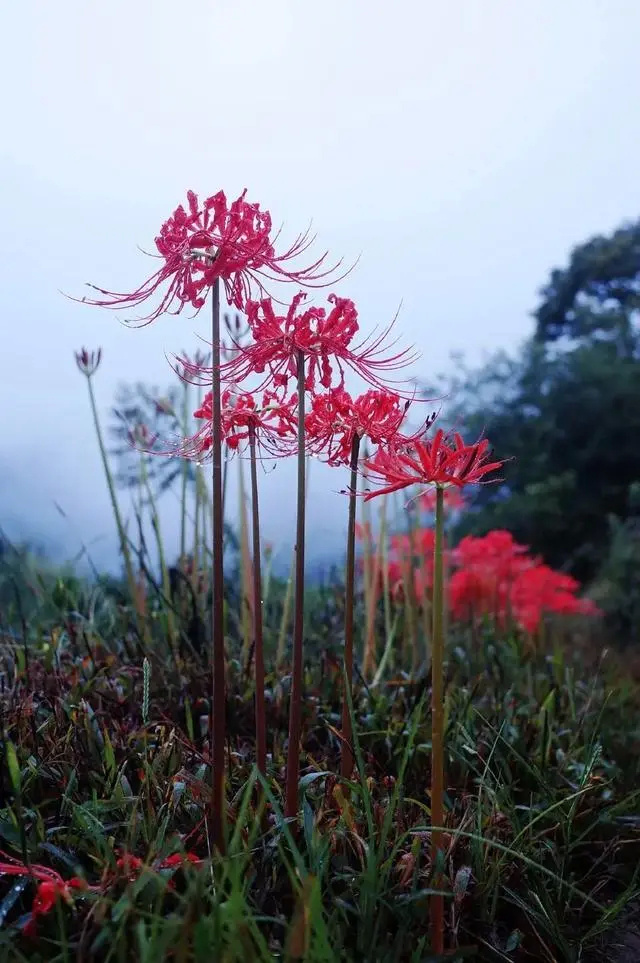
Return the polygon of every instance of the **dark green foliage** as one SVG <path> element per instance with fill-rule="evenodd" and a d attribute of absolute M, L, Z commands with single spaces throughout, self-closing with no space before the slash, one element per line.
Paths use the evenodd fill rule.
<path fill-rule="evenodd" d="M 609 517 L 610 535 L 609 550 L 599 571 L 597 579 L 591 591 L 592 596 L 605 612 L 612 630 L 623 645 L 640 646 L 640 498 L 640 484 L 636 483 L 631 489 L 629 516 L 623 521 L 615 516 Z"/>
<path fill-rule="evenodd" d="M 148 430 L 147 441 L 156 440 L 149 446 L 153 449 L 165 449 L 177 443 L 186 433 L 181 423 L 182 399 L 180 389 L 174 385 L 161 394 L 156 387 L 150 387 L 141 383 L 120 386 L 116 398 L 116 404 L 111 412 L 112 420 L 110 432 L 115 444 L 110 453 L 116 458 L 117 468 L 115 479 L 119 487 L 134 489 L 140 485 L 140 455 L 133 443 L 143 447 L 143 439 L 134 439 L 132 435 L 142 425 Z M 189 486 L 193 486 L 195 479 L 194 464 L 175 458 L 157 457 L 146 460 L 145 467 L 149 478 L 153 483 L 154 492 L 157 497 L 170 488 L 183 472 L 187 470 Z"/>
<path fill-rule="evenodd" d="M 268 674 L 266 696 L 270 753 L 267 820 L 261 819 L 253 772 L 253 682 L 242 656 L 238 592 L 228 594 L 229 852 L 226 860 L 209 860 L 205 819 L 210 776 L 207 764 L 208 672 L 189 650 L 177 673 L 163 637 L 163 607 L 149 597 L 150 697 L 145 705 L 141 654 L 120 632 L 134 619 L 111 589 L 52 571 L 47 600 L 30 614 L 29 651 L 5 633 L 0 661 L 2 729 L 0 848 L 16 859 L 50 866 L 66 880 L 80 874 L 95 888 L 39 918 L 37 941 L 21 933 L 36 891 L 31 879 L 14 891 L 15 879 L 0 875 L 0 960 L 192 961 L 305 960 L 309 963 L 428 963 L 428 942 L 430 717 L 428 680 L 399 675 L 386 684 L 354 687 L 357 768 L 348 803 L 335 775 L 339 764 L 340 668 L 335 660 L 319 658 L 325 648 L 339 650 L 343 590 L 333 579 L 309 592 L 300 826 L 284 824 L 281 809 L 287 722 L 288 675 Z M 461 949 L 452 959 L 524 962 L 533 959 L 572 963 L 611 960 L 610 947 L 626 933 L 617 928 L 639 890 L 640 828 L 638 821 L 640 700 L 628 663 L 620 667 L 585 636 L 551 623 L 538 651 L 523 639 L 480 628 L 472 634 L 455 628 L 447 650 L 447 940 Z M 274 580 L 264 618 L 274 648 L 284 586 Z M 158 871 L 164 857 L 186 849 L 202 860 L 202 867 Z M 142 859 L 145 869 L 129 879 L 116 860 L 126 851 Z"/>
<path fill-rule="evenodd" d="M 619 228 L 611 237 L 596 236 L 572 250 L 568 267 L 562 270 L 554 270 L 547 285 L 541 291 L 543 300 L 534 314 L 537 323 L 536 338 L 544 342 L 551 342 L 563 337 L 578 338 L 590 338 L 597 334 L 613 339 L 624 353 L 633 353 L 637 348 L 637 328 L 635 334 L 633 314 L 640 309 L 640 220 Z"/>
<path fill-rule="evenodd" d="M 430 396 L 447 396 L 448 420 L 463 427 L 466 438 L 485 433 L 499 458 L 512 459 L 504 466 L 504 484 L 480 487 L 473 497 L 471 513 L 464 519 L 462 531 L 480 534 L 497 527 L 506 528 L 554 567 L 566 569 L 582 581 L 593 580 L 609 549 L 609 515 L 626 518 L 630 486 L 640 478 L 640 337 L 637 319 L 640 291 L 638 251 L 640 224 L 619 230 L 610 238 L 597 238 L 574 251 L 568 269 L 554 272 L 536 316 L 538 323 L 536 337 L 526 344 L 517 358 L 497 355 L 478 371 L 468 371 L 460 364 L 457 375 L 429 391 Z"/>

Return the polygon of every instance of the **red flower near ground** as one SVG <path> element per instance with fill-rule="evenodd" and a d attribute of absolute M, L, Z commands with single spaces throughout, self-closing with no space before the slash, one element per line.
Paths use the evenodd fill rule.
<path fill-rule="evenodd" d="M 313 240 L 308 234 L 300 235 L 284 253 L 277 254 L 274 246 L 277 236 L 272 238 L 272 222 L 270 212 L 261 210 L 258 204 L 246 202 L 246 190 L 229 205 L 224 191 L 220 191 L 201 202 L 193 191 L 187 191 L 187 206 L 179 205 L 161 227 L 155 243 L 161 266 L 133 292 L 114 292 L 90 285 L 100 296 L 92 299 L 84 298 L 85 303 L 116 309 L 138 307 L 158 295 L 160 302 L 139 320 L 149 323 L 165 312 L 179 314 L 186 305 L 191 305 L 197 313 L 204 305 L 208 291 L 218 279 L 223 282 L 228 302 L 242 310 L 254 287 L 259 294 L 265 293 L 264 282 L 273 280 L 294 282 L 300 285 L 321 286 L 336 268 L 324 269 L 326 254 L 304 268 L 295 268 L 291 262 L 307 250 Z"/>
<path fill-rule="evenodd" d="M 329 465 L 349 465 L 354 437 L 368 438 L 376 445 L 400 440 L 404 443 L 409 443 L 411 439 L 399 434 L 409 406 L 409 402 L 401 403 L 399 396 L 391 392 L 372 389 L 354 399 L 342 388 L 337 388 L 313 397 L 311 409 L 306 418 L 305 433 L 308 443 L 308 450 L 313 454 L 326 454 Z M 427 430 L 427 424 L 412 437 L 418 437 Z"/>
<path fill-rule="evenodd" d="M 158 864 L 157 868 L 160 870 L 165 869 L 173 869 L 181 867 L 186 863 L 198 866 L 202 864 L 203 860 L 202 860 L 192 852 L 186 852 L 184 853 L 175 853 L 171 855 Z"/>
<path fill-rule="evenodd" d="M 239 394 L 229 389 L 223 392 L 221 400 L 222 436 L 230 450 L 237 450 L 245 445 L 249 438 L 250 427 L 255 430 L 257 444 L 272 457 L 288 454 L 295 436 L 296 418 L 295 412 L 297 400 L 295 396 L 283 401 L 277 398 L 273 392 L 264 391 L 260 404 L 253 395 L 247 393 Z M 210 391 L 206 396 L 201 407 L 194 412 L 194 418 L 205 420 L 205 425 L 193 436 L 185 441 L 181 447 L 180 453 L 186 457 L 197 458 L 207 457 L 212 445 L 212 395 Z"/>
<path fill-rule="evenodd" d="M 125 851 L 116 861 L 116 868 L 131 881 L 137 877 L 144 864 L 142 859 L 132 854 Z"/>
<path fill-rule="evenodd" d="M 397 533 L 390 536 L 390 551 L 392 556 L 400 560 L 411 561 L 422 564 L 422 560 L 426 558 L 432 561 L 435 538 L 435 533 L 432 528 L 424 527 L 408 533 Z"/>
<path fill-rule="evenodd" d="M 413 440 L 410 445 L 380 447 L 374 456 L 364 464 L 371 480 L 380 482 L 382 487 L 367 493 L 365 500 L 412 486 L 435 484 L 442 487 L 451 485 L 461 488 L 468 484 L 477 484 L 489 473 L 501 467 L 503 461 L 490 461 L 489 441 L 482 440 L 472 445 L 466 445 L 459 434 L 455 434 L 452 440 L 447 439 L 443 431 L 438 429 L 432 441 Z"/>
<path fill-rule="evenodd" d="M 509 613 L 513 614 L 511 607 L 511 593 L 515 579 L 524 571 L 537 563 L 529 556 L 527 547 L 516 543 L 509 531 L 495 530 L 482 537 L 467 536 L 463 538 L 452 554 L 454 564 L 456 568 L 450 579 L 449 592 L 452 614 L 456 619 L 489 615 L 497 619 L 500 625 L 504 625 Z"/>
<path fill-rule="evenodd" d="M 37 886 L 32 905 L 32 916 L 23 930 L 29 935 L 35 936 L 37 931 L 37 918 L 49 913 L 59 898 L 71 903 L 72 897 L 71 888 L 86 889 L 87 885 L 84 880 L 74 877 L 67 883 L 56 871 L 45 866 L 37 864 L 26 865 L 0 852 L 3 859 L 0 863 L 0 875 L 26 876 L 31 877 L 37 881 Z"/>
<path fill-rule="evenodd" d="M 290 378 L 297 378 L 297 360 L 300 353 L 305 356 L 305 388 L 313 392 L 318 381 L 325 389 L 331 389 L 334 367 L 338 370 L 342 388 L 346 369 L 352 370 L 374 387 L 385 389 L 381 373 L 400 369 L 415 357 L 406 349 L 393 354 L 388 353 L 396 342 L 385 343 L 391 327 L 378 334 L 365 339 L 356 345 L 351 344 L 359 331 L 357 310 L 352 300 L 329 294 L 330 308 L 312 307 L 305 310 L 298 310 L 306 294 L 299 292 L 293 299 L 285 314 L 277 314 L 271 298 L 248 302 L 245 307 L 253 339 L 249 345 L 236 348 L 232 358 L 221 366 L 221 374 L 225 380 L 239 383 L 251 375 L 265 375 L 261 387 L 271 384 L 280 389 L 286 389 Z M 191 374 L 201 383 L 210 383 L 210 369 L 192 366 Z"/>
<path fill-rule="evenodd" d="M 518 622 L 527 632 L 534 633 L 538 628 L 545 613 L 552 613 L 564 615 L 586 614 L 596 615 L 599 611 L 592 601 L 577 598 L 576 594 L 581 585 L 570 576 L 556 571 L 543 564 L 538 564 L 523 572 L 515 581 L 511 595 L 511 602 L 514 614 Z"/>
<path fill-rule="evenodd" d="M 455 569 L 450 579 L 449 591 L 452 616 L 459 619 L 489 615 L 503 628 L 511 618 L 520 628 L 532 633 L 537 630 L 545 613 L 597 615 L 599 611 L 590 600 L 577 598 L 579 583 L 570 576 L 553 570 L 528 554 L 528 547 L 516 543 L 509 531 L 495 530 L 482 537 L 466 536 L 452 553 Z"/>

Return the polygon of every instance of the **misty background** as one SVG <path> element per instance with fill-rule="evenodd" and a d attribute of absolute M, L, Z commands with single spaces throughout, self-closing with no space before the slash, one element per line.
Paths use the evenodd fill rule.
<path fill-rule="evenodd" d="M 593 234 L 610 232 L 640 207 L 637 39 L 640 34 L 640 8 L 623 0 L 550 0 L 366 3 L 329 0 L 318 6 L 283 0 L 194 0 L 189 4 L 116 0 L 101 8 L 81 2 L 23 0 L 3 10 L 2 92 L 0 279 L 4 296 L 0 366 L 0 524 L 12 538 L 33 538 L 58 557 L 73 556 L 85 541 L 97 565 L 117 566 L 117 542 L 83 380 L 75 368 L 74 350 L 102 346 L 104 359 L 94 382 L 104 422 L 120 382 L 172 383 L 166 354 L 197 348 L 207 320 L 168 317 L 140 330 L 125 329 L 116 314 L 71 302 L 61 292 L 81 297 L 87 281 L 115 290 L 129 290 L 150 273 L 151 263 L 137 248 L 151 249 L 157 229 L 190 189 L 205 195 L 222 188 L 233 198 L 245 187 L 291 238 L 313 221 L 318 250 L 359 264 L 338 290 L 358 303 L 363 331 L 390 319 L 401 305 L 398 332 L 423 353 L 414 374 L 426 380 L 451 366 L 451 351 L 463 351 L 471 364 L 498 348 L 515 349 L 532 331 L 531 311 L 552 266 L 565 264 L 570 248 Z M 308 542 L 311 559 L 341 550 L 346 518 L 342 476 L 314 462 L 310 479 Z M 262 478 L 263 535 L 279 546 L 293 542 L 294 465 L 282 464 Z M 167 495 L 162 501 L 164 537 L 177 546 L 178 504 Z"/>

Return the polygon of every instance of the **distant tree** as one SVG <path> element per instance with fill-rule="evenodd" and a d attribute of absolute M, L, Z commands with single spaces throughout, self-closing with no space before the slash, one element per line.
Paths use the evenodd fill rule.
<path fill-rule="evenodd" d="M 637 352 L 638 345 L 637 332 L 634 328 L 640 308 L 640 220 L 620 227 L 609 237 L 598 235 L 573 249 L 567 268 L 553 270 L 548 283 L 541 291 L 542 301 L 534 313 L 536 321 L 536 339 L 543 342 L 552 342 L 564 337 L 579 339 L 599 337 L 614 341 L 623 354 Z"/>
<path fill-rule="evenodd" d="M 610 516 L 626 518 L 631 486 L 640 479 L 640 340 L 637 317 L 640 306 L 640 222 L 615 232 L 609 239 L 598 237 L 573 250 L 567 269 L 553 271 L 535 315 L 537 332 L 514 359 L 499 353 L 479 370 L 469 371 L 459 361 L 456 375 L 430 387 L 427 393 L 444 397 L 448 420 L 460 426 L 469 437 L 485 433 L 499 457 L 510 459 L 503 470 L 503 484 L 478 488 L 462 528 L 478 533 L 503 526 L 556 567 L 567 569 L 584 581 L 593 578 L 607 552 L 611 534 Z"/>
<path fill-rule="evenodd" d="M 179 387 L 173 386 L 162 393 L 155 387 L 149 387 L 140 382 L 130 385 L 122 385 L 117 392 L 114 406 L 111 411 L 110 435 L 114 443 L 110 453 L 116 458 L 116 483 L 123 488 L 136 488 L 140 483 L 140 454 L 134 444 L 135 437 L 143 426 L 147 434 L 147 441 L 157 438 L 154 448 L 165 447 L 185 434 L 183 423 L 184 418 L 182 392 Z M 156 494 L 160 495 L 174 484 L 186 469 L 181 459 L 166 457 L 146 459 L 147 472 Z M 186 467 L 190 487 L 195 481 L 194 467 L 190 461 Z"/>

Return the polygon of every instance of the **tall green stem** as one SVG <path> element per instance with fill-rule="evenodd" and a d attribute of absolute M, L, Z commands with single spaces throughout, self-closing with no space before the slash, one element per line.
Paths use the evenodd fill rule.
<path fill-rule="evenodd" d="M 354 432 L 351 453 L 347 545 L 345 601 L 344 678 L 345 691 L 343 697 L 342 718 L 341 775 L 345 780 L 351 777 L 353 769 L 353 736 L 347 691 L 351 693 L 353 670 L 354 595 L 355 589 L 355 540 L 357 485 L 357 475 L 360 441 L 360 436 Z"/>
<path fill-rule="evenodd" d="M 220 296 L 219 279 L 212 286 L 212 465 L 213 577 L 212 631 L 212 703 L 211 748 L 212 782 L 211 813 L 211 841 L 221 854 L 225 849 L 225 739 L 226 735 L 225 698 L 224 592 L 223 551 L 222 459 L 221 391 L 220 386 Z"/>
<path fill-rule="evenodd" d="M 442 830 L 444 819 L 444 612 L 443 546 L 444 526 L 444 490 L 438 485 L 436 491 L 433 597 L 432 664 L 432 756 L 431 779 L 431 820 L 432 828 L 431 845 L 431 857 L 434 874 L 434 889 L 440 886 L 440 873 L 435 871 L 443 858 L 442 845 Z M 444 953 L 444 897 L 440 894 L 431 895 L 430 913 L 432 950 L 438 954 Z"/>
<path fill-rule="evenodd" d="M 249 431 L 250 460 L 251 464 L 251 489 L 252 511 L 253 586 L 255 683 L 256 762 L 260 772 L 266 775 L 266 730 L 264 684 L 265 680 L 263 634 L 261 562 L 260 531 L 257 474 L 256 441 L 255 425 L 250 424 Z"/>
<path fill-rule="evenodd" d="M 408 558 L 406 568 L 406 583 L 405 588 L 407 616 L 411 642 L 412 658 L 412 676 L 416 675 L 419 665 L 418 626 L 418 603 L 415 582 L 415 568 L 417 560 L 415 541 L 415 525 L 413 513 L 407 509 Z"/>
<path fill-rule="evenodd" d="M 135 614 L 137 628 L 140 638 L 144 639 L 144 626 L 136 605 L 137 595 L 136 584 L 127 537 L 122 520 L 118 504 L 114 485 L 100 426 L 91 376 L 89 375 L 87 380 L 91 407 L 97 439 L 117 529 L 125 566 L 125 570 Z"/>
<path fill-rule="evenodd" d="M 182 464 L 181 491 L 181 515 L 180 538 L 180 567 L 184 566 L 186 547 L 186 523 L 187 501 L 187 492 L 189 469 L 189 463 L 187 459 L 184 459 Z M 189 433 L 189 387 L 188 383 L 184 383 L 183 390 L 183 397 L 182 428 L 185 438 Z"/>
<path fill-rule="evenodd" d="M 170 602 L 171 596 L 169 576 L 166 561 L 159 517 L 148 474 L 145 454 L 141 454 L 140 465 L 141 486 L 146 492 L 150 510 L 152 526 L 156 540 L 159 564 L 161 575 L 167 624 L 167 632 L 170 651 L 178 671 L 180 670 L 174 614 Z"/>
<path fill-rule="evenodd" d="M 289 615 L 294 582 L 296 553 L 294 547 L 286 586 L 279 631 L 276 656 L 276 671 L 279 672 L 284 661 L 287 631 L 289 626 Z M 308 495 L 310 472 L 310 459 L 307 458 L 305 473 L 305 501 Z"/>
<path fill-rule="evenodd" d="M 297 520 L 296 541 L 294 618 L 293 641 L 293 660 L 290 707 L 286 780 L 285 811 L 285 818 L 296 818 L 298 809 L 299 755 L 301 736 L 302 708 L 304 608 L 305 516 L 305 387 L 304 354 L 299 350 L 297 358 L 298 402 Z"/>
<path fill-rule="evenodd" d="M 201 509 L 202 487 L 200 483 L 200 467 L 196 465 L 195 474 L 195 483 L 194 487 L 195 495 L 193 544 L 191 579 L 194 593 L 198 596 L 199 565 L 200 547 L 200 532 L 199 528 Z"/>

